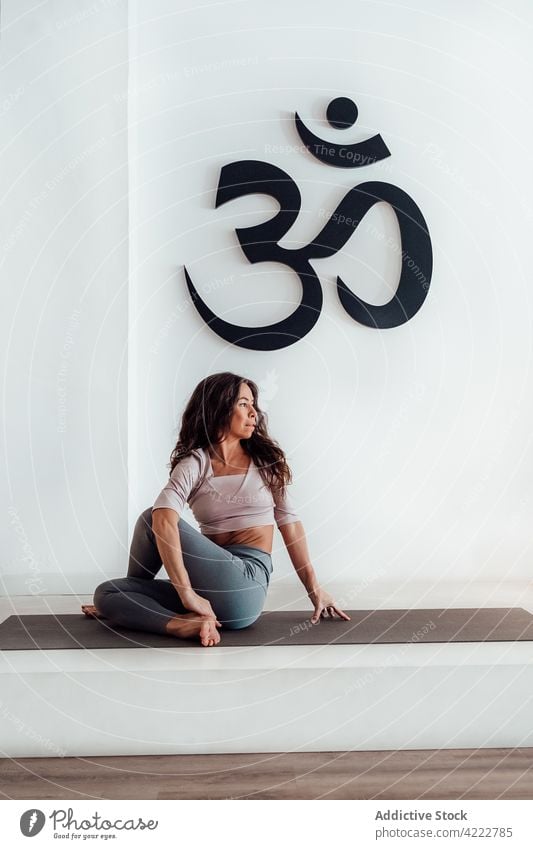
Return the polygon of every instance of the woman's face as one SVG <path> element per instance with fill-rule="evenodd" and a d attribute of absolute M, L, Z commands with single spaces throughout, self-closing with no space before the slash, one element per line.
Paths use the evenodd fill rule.
<path fill-rule="evenodd" d="M 241 383 L 237 400 L 234 406 L 233 413 L 230 423 L 230 434 L 239 439 L 246 439 L 251 437 L 254 431 L 254 427 L 257 421 L 257 415 L 253 403 L 253 395 L 248 385 L 245 382 Z"/>

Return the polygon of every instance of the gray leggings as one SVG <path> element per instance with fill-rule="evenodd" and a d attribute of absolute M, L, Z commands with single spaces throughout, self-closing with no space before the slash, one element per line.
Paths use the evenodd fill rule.
<path fill-rule="evenodd" d="M 219 546 L 180 518 L 178 525 L 183 560 L 194 590 L 209 601 L 222 627 L 233 629 L 245 628 L 258 619 L 263 609 L 272 570 L 271 555 L 261 549 L 244 545 Z M 97 587 L 94 594 L 94 603 L 98 610 L 112 625 L 144 631 L 166 633 L 166 624 L 177 614 L 188 612 L 168 579 L 154 579 L 162 565 L 152 526 L 152 507 L 144 510 L 137 520 L 131 544 L 127 577 L 112 579 L 104 582 Z"/>

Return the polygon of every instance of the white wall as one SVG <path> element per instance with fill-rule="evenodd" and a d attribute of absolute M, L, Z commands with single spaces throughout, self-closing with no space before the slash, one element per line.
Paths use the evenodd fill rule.
<path fill-rule="evenodd" d="M 127 551 L 127 374 L 128 283 L 127 126 L 127 3 L 114 0 L 90 4 L 65 0 L 38 5 L 28 0 L 4 0 L 2 7 L 0 110 L 3 131 L 0 158 L 0 256 L 2 300 L 0 343 L 2 354 L 2 485 L 0 493 L 0 591 L 44 595 L 56 592 L 89 592 L 108 572 L 124 571 Z"/>
<path fill-rule="evenodd" d="M 308 534 L 312 557 L 321 579 L 470 580 L 523 578 L 530 575 L 532 490 L 530 433 L 532 420 L 530 242 L 531 208 L 530 105 L 531 53 L 527 41 L 533 15 L 528 3 L 442 2 L 383 3 L 340 0 L 334 4 L 253 0 L 203 5 L 159 0 L 134 4 L 131 29 L 135 71 L 135 165 L 131 189 L 136 254 L 133 280 L 136 374 L 130 399 L 132 479 L 131 519 L 163 485 L 183 406 L 197 381 L 210 372 L 229 369 L 248 375 L 264 387 L 271 430 L 286 450 L 295 475 L 293 492 Z M 249 352 L 225 343 L 205 326 L 190 302 L 181 267 L 186 264 L 210 308 L 233 323 L 266 324 L 290 314 L 300 299 L 300 285 L 290 271 L 272 264 L 248 266 L 237 244 L 233 228 L 261 222 L 278 208 L 272 200 L 258 195 L 214 209 L 214 198 L 221 165 L 242 158 L 264 159 L 288 170 L 302 191 L 302 213 L 283 243 L 293 247 L 309 242 L 352 184 L 378 178 L 405 189 L 421 208 L 432 234 L 435 270 L 428 299 L 412 321 L 396 329 L 378 331 L 359 326 L 341 309 L 333 283 L 338 273 L 369 301 L 384 302 L 398 278 L 398 250 L 383 243 L 398 232 L 390 209 L 376 206 L 339 256 L 313 263 L 323 282 L 325 304 L 318 324 L 301 342 L 275 353 Z M 296 109 L 323 138 L 356 141 L 380 131 L 393 154 L 385 163 L 354 171 L 328 168 L 301 151 L 291 116 Z M 350 131 L 333 131 L 323 119 L 327 102 L 340 94 L 355 99 L 360 119 Z M 278 534 L 275 545 L 276 576 L 291 570 Z"/>
<path fill-rule="evenodd" d="M 3 0 L 2 12 L 0 265 L 2 274 L 3 452 L 5 463 L 0 509 L 3 589 L 8 592 L 88 592 L 105 576 L 123 574 L 133 519 L 163 486 L 182 408 L 197 381 L 210 372 L 229 369 L 249 375 L 260 384 L 273 435 L 283 444 L 294 472 L 293 492 L 306 528 L 313 560 L 321 580 L 509 579 L 529 577 L 531 548 L 531 346 L 530 241 L 531 213 L 530 4 L 516 0 L 493 4 L 414 0 L 410 3 L 229 2 L 196 7 L 184 0 L 55 2 L 36 6 L 26 0 Z M 289 271 L 272 264 L 248 266 L 236 243 L 234 228 L 262 221 L 276 210 L 267 197 L 250 197 L 214 210 L 214 197 L 221 165 L 252 156 L 281 166 L 299 183 L 303 210 L 284 243 L 293 247 L 309 242 L 350 186 L 368 179 L 385 179 L 410 193 L 431 227 L 435 262 L 431 291 L 419 315 L 401 328 L 379 332 L 359 326 L 339 307 L 334 282 L 338 273 L 368 300 L 383 302 L 398 276 L 398 251 L 383 242 L 397 231 L 390 209 L 376 206 L 339 255 L 313 264 L 323 283 L 325 305 L 316 327 L 298 344 L 268 354 L 232 347 L 208 330 L 190 303 L 181 268 L 186 263 L 209 306 L 232 323 L 265 324 L 288 315 L 300 300 L 300 284 Z M 393 154 L 382 164 L 352 172 L 326 167 L 301 152 L 291 118 L 295 109 L 325 138 L 357 141 L 380 131 Z M 349 95 L 360 107 L 356 127 L 344 132 L 328 129 L 322 114 L 331 97 Z M 275 543 L 275 578 L 292 571 L 278 534 Z"/>

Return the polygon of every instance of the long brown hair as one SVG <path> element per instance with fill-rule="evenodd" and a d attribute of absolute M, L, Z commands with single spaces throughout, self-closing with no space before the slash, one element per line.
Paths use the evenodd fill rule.
<path fill-rule="evenodd" d="M 218 443 L 229 426 L 239 394 L 241 383 L 246 383 L 250 388 L 256 413 L 256 425 L 251 436 L 240 441 L 245 452 L 251 456 L 258 469 L 265 484 L 270 490 L 283 488 L 292 481 L 292 474 L 283 451 L 277 442 L 268 433 L 266 415 L 258 406 L 258 388 L 255 382 L 245 377 L 229 372 L 221 372 L 210 375 L 199 382 L 192 393 L 183 413 L 178 440 L 170 456 L 170 475 L 180 460 L 191 454 L 194 449 L 205 449 L 214 444 Z"/>

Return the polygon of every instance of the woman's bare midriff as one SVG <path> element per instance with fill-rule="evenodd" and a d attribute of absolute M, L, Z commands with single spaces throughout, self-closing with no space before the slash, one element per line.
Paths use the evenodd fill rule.
<path fill-rule="evenodd" d="M 203 534 L 209 539 L 222 546 L 233 545 L 246 545 L 258 548 L 270 554 L 272 553 L 274 525 L 253 527 L 214 534 Z M 217 457 L 210 456 L 211 466 L 215 478 L 221 475 L 225 476 L 247 472 L 252 458 L 244 451 L 231 465 L 223 465 Z"/>
<path fill-rule="evenodd" d="M 271 554 L 272 549 L 274 525 L 267 525 L 213 534 L 203 534 L 209 539 L 222 546 L 233 545 L 246 545 L 258 548 Z"/>

